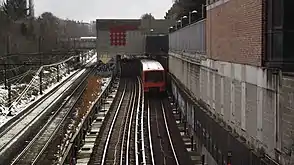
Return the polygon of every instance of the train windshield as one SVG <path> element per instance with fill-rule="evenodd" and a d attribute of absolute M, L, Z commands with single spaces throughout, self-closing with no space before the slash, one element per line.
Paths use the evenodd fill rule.
<path fill-rule="evenodd" d="M 163 81 L 163 72 L 161 71 L 148 71 L 150 72 L 145 72 L 145 82 L 158 82 Z"/>

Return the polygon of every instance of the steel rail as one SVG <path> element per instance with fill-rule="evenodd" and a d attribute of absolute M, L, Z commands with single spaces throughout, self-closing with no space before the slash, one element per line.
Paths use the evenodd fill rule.
<path fill-rule="evenodd" d="M 60 107 L 53 115 L 38 133 L 31 141 L 23 151 L 19 155 L 13 162 L 12 164 L 14 164 L 18 161 L 26 154 L 29 149 L 31 149 L 38 139 L 38 138 L 42 137 L 43 134 L 52 123 L 56 120 L 57 120 L 58 115 L 59 115 L 67 104 L 72 98 L 73 96 L 76 92 L 78 90 L 88 77 L 94 70 L 93 68 L 85 77 L 69 96 L 66 99 Z M 74 107 L 79 99 L 82 95 L 86 87 L 83 87 L 81 91 L 78 95 L 77 99 L 73 102 L 72 106 L 65 112 L 65 114 L 56 126 L 52 133 L 51 133 L 49 137 L 47 137 L 47 140 L 44 145 L 33 160 L 31 164 L 32 165 L 36 164 L 36 163 L 40 158 L 40 157 L 51 141 L 52 139 L 56 134 L 56 133 L 71 111 Z M 38 145 L 40 145 L 39 142 Z"/>
<path fill-rule="evenodd" d="M 0 132 L 0 139 L 3 136 L 20 121 L 28 115 L 35 109 L 43 103 L 51 96 L 54 94 L 54 91 L 58 91 L 58 90 L 63 87 L 62 86 L 71 80 L 72 80 L 72 78 L 76 76 L 80 71 L 78 71 L 76 72 L 68 77 L 68 78 L 61 83 L 58 87 L 47 93 L 42 97 L 42 99 L 37 101 L 36 105 L 35 105 L 24 114 L 18 119 L 11 124 L 12 125 L 7 126 L 4 130 Z M 72 85 L 68 86 L 65 90 L 66 90 L 71 87 L 71 86 Z M 3 145 L 2 148 L 0 145 L 0 152 L 3 148 Z M 90 64 L 91 61 L 87 63 L 88 64 Z M 24 110 L 25 112 L 25 109 Z"/>
<path fill-rule="evenodd" d="M 138 146 L 139 148 L 138 143 L 138 137 L 139 119 L 140 108 L 139 104 L 140 106 L 141 90 L 141 86 L 139 86 L 138 105 L 137 103 L 136 117 L 135 132 L 135 161 L 136 165 L 139 165 L 139 151 L 137 150 L 139 150 Z"/>
<path fill-rule="evenodd" d="M 129 121 L 128 125 L 126 125 L 125 124 L 125 129 L 124 134 L 126 130 L 127 129 L 128 131 L 127 132 L 126 149 L 126 155 L 125 153 L 126 158 L 125 165 L 128 165 L 129 163 L 129 146 L 131 130 L 132 123 L 134 111 L 135 105 L 135 99 L 137 95 L 136 88 L 135 86 L 135 90 L 133 94 L 132 100 L 132 104 L 131 108 L 128 109 L 131 111 L 129 116 Z M 124 147 L 123 149 L 125 138 L 125 136 L 123 136 L 123 138 L 121 146 L 120 164 L 121 165 L 123 165 L 123 155 Z M 129 127 L 127 128 L 126 128 L 127 126 Z"/>
<path fill-rule="evenodd" d="M 112 131 L 113 133 L 113 128 L 118 115 L 119 110 L 121 106 L 122 102 L 123 101 L 126 90 L 126 84 L 125 84 L 123 92 L 117 108 L 113 119 L 109 130 L 108 133 L 104 148 L 102 158 L 101 165 L 104 165 L 106 160 L 106 154 L 109 146 L 109 142 L 111 137 Z"/>
<path fill-rule="evenodd" d="M 45 113 L 51 106 L 55 104 L 55 102 L 50 102 L 49 105 L 47 105 L 45 109 L 41 111 L 40 109 L 32 118 L 28 123 L 25 123 L 26 127 L 25 125 L 20 131 L 18 128 L 17 133 L 13 133 L 15 134 L 11 136 L 9 136 L 9 140 L 0 146 L 0 152 L 4 150 L 11 142 L 13 142 L 16 137 L 21 133 L 25 131 L 25 128 L 27 128 L 35 122 L 41 114 Z M 25 118 L 34 113 L 41 104 L 47 101 L 47 99 L 55 94 L 54 92 L 52 93 L 51 93 L 42 100 L 33 108 L 25 114 L 22 117 L 12 124 L 7 128 L 0 134 L 0 139 L 6 135 L 6 133 L 10 131 L 23 121 L 24 121 Z M 64 89 L 66 91 L 73 86 L 71 84 Z M 55 97 L 57 98 L 58 99 L 65 93 L 61 93 Z M 69 79 L 63 84 L 65 84 L 71 81 L 73 79 Z M 64 86 L 60 86 L 56 91 L 61 89 Z"/>
<path fill-rule="evenodd" d="M 168 130 L 168 125 L 165 113 L 165 109 L 163 104 L 161 101 L 161 109 L 163 114 L 165 129 L 166 129 L 169 141 L 173 154 L 174 157 L 177 165 L 181 165 L 179 163 L 179 161 L 176 154 L 173 143 L 171 138 L 169 128 Z"/>
<path fill-rule="evenodd" d="M 139 78 L 140 86 L 141 84 L 140 88 L 141 86 L 140 91 L 140 93 L 142 93 L 142 96 L 138 99 L 141 99 L 141 141 L 142 141 L 141 145 L 142 157 L 142 161 L 144 162 L 141 162 L 145 165 L 146 163 L 146 152 L 145 148 L 144 133 L 144 109 L 145 111 L 144 104 L 144 94 L 142 92 L 143 91 L 142 86 L 141 80 Z"/>
<path fill-rule="evenodd" d="M 151 144 L 149 144 L 151 156 L 151 159 L 152 165 L 155 165 L 154 155 L 153 150 L 151 133 L 151 129 L 150 116 L 150 102 L 148 99 L 148 102 L 147 107 L 148 105 L 147 112 L 147 117 L 148 123 L 147 121 L 148 125 L 148 133 L 149 143 Z"/>

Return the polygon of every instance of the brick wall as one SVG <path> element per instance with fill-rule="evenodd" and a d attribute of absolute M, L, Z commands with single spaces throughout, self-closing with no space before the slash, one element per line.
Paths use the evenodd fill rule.
<path fill-rule="evenodd" d="M 262 0 L 227 0 L 227 2 L 223 2 L 226 0 L 221 0 L 211 5 L 207 6 L 207 53 L 210 58 L 217 60 L 238 63 L 247 64 L 257 66 L 261 66 L 262 38 Z"/>

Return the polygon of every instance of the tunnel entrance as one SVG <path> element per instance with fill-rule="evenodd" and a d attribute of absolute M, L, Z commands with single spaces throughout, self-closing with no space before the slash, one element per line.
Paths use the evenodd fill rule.
<path fill-rule="evenodd" d="M 137 78 L 135 77 L 140 76 L 140 60 L 138 59 L 122 59 L 121 62 L 121 76 L 124 78 Z"/>

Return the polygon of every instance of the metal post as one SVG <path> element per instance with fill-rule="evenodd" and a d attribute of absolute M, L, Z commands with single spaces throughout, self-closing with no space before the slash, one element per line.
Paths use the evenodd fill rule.
<path fill-rule="evenodd" d="M 183 21 L 181 16 L 181 29 L 183 26 Z"/>
<path fill-rule="evenodd" d="M 201 156 L 202 164 L 203 165 L 205 165 L 205 155 L 203 155 Z"/>
<path fill-rule="evenodd" d="M 68 63 L 67 69 L 69 75 L 70 73 L 70 65 Z"/>
<path fill-rule="evenodd" d="M 42 38 L 43 37 L 39 36 L 38 47 L 38 51 L 41 52 L 41 42 Z"/>
<path fill-rule="evenodd" d="M 191 150 L 193 151 L 194 150 L 194 146 L 193 135 L 191 137 Z"/>
<path fill-rule="evenodd" d="M 178 91 L 176 94 L 176 110 L 178 114 Z"/>
<path fill-rule="evenodd" d="M 191 23 L 191 12 L 189 12 L 189 26 Z"/>
<path fill-rule="evenodd" d="M 103 104 L 103 112 L 105 118 L 106 112 L 106 95 L 104 93 Z"/>
<path fill-rule="evenodd" d="M 10 35 L 7 36 L 7 41 L 6 50 L 7 56 L 10 52 Z"/>
<path fill-rule="evenodd" d="M 74 50 L 76 50 L 76 39 L 74 37 L 74 46 L 73 44 L 74 48 L 73 46 Z"/>
<path fill-rule="evenodd" d="M 187 126 L 187 123 L 185 119 L 184 120 L 184 130 L 186 135 L 187 133 L 186 129 L 187 130 L 186 126 L 187 128 L 186 124 Z"/>
<path fill-rule="evenodd" d="M 11 101 L 12 103 L 11 99 L 11 85 L 8 81 L 8 102 L 9 112 L 11 108 L 11 104 L 12 106 Z"/>
<path fill-rule="evenodd" d="M 42 95 L 43 94 L 42 89 L 42 69 L 39 74 L 40 83 L 39 81 L 40 85 L 40 94 Z"/>
<path fill-rule="evenodd" d="M 84 56 L 81 54 L 80 53 L 81 63 L 84 64 Z"/>
<path fill-rule="evenodd" d="M 202 18 L 204 18 L 204 9 L 205 5 L 203 3 L 202 5 Z"/>
<path fill-rule="evenodd" d="M 58 37 L 56 37 L 56 47 L 59 46 Z M 59 50 L 59 47 L 58 48 Z"/>
<path fill-rule="evenodd" d="M 69 51 L 70 49 L 70 38 L 68 37 L 67 39 L 66 46 Z"/>
<path fill-rule="evenodd" d="M 80 148 L 76 145 L 74 145 L 74 150 L 73 155 L 74 159 L 76 159 L 77 153 L 79 149 Z"/>
<path fill-rule="evenodd" d="M 232 152 L 230 151 L 229 150 L 227 157 L 227 165 L 232 165 L 231 162 L 232 164 L 231 160 L 232 156 Z"/>
<path fill-rule="evenodd" d="M 39 36 L 39 41 L 38 48 L 38 52 L 42 54 L 41 55 L 40 60 L 40 65 L 42 65 L 43 61 L 43 53 L 41 53 L 41 45 L 43 44 L 41 44 L 42 40 L 42 38 L 43 37 Z"/>
<path fill-rule="evenodd" d="M 8 89 L 8 83 L 7 80 L 8 82 L 7 78 L 8 80 L 7 72 L 7 68 L 6 63 L 7 59 L 5 60 L 4 61 L 4 84 L 5 82 L 4 86 L 5 84 L 5 89 Z M 7 39 L 6 43 L 7 41 L 6 50 L 6 55 L 9 55 L 10 51 L 10 35 L 7 36 Z M 8 59 L 8 56 L 7 57 Z"/>
<path fill-rule="evenodd" d="M 59 65 L 56 66 L 57 70 L 57 82 L 61 81 L 60 80 L 59 73 Z"/>
<path fill-rule="evenodd" d="M 4 62 L 4 83 L 5 89 L 8 89 L 7 78 L 7 72 L 6 63 L 6 59 Z"/>

